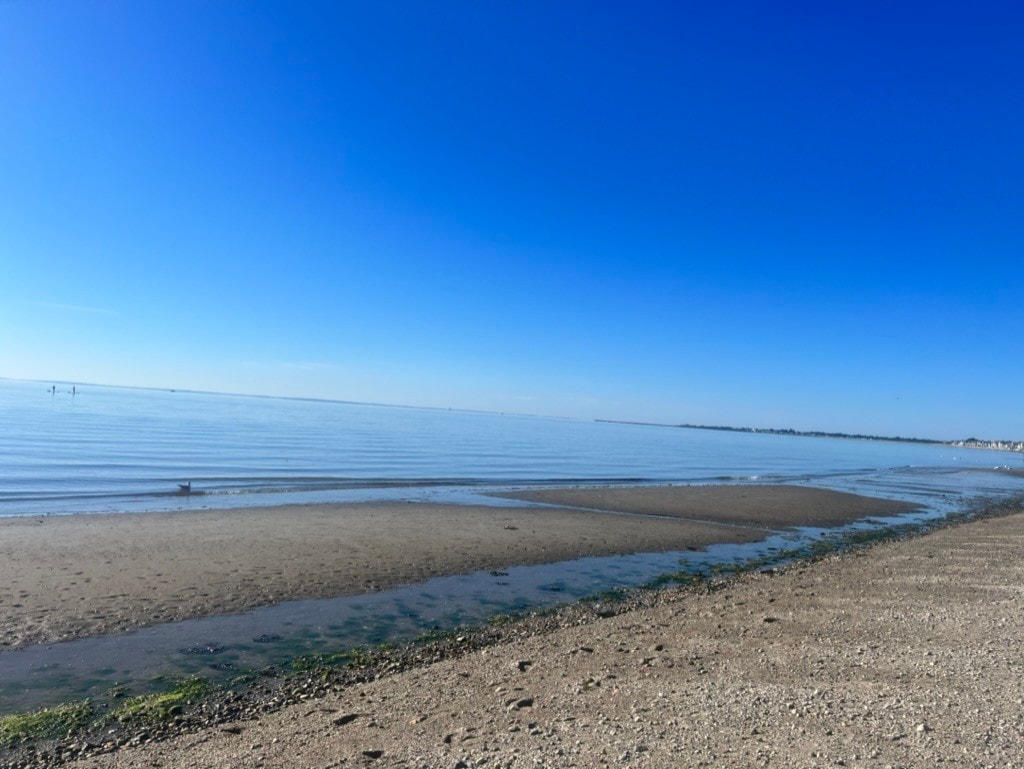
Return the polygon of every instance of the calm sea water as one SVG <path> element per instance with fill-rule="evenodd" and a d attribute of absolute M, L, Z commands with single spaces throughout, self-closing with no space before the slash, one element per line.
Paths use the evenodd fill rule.
<path fill-rule="evenodd" d="M 707 482 L 754 479 L 794 480 L 874 473 L 900 468 L 985 468 L 1020 463 L 1020 455 L 940 446 L 807 438 L 639 426 L 560 419 L 326 402 L 76 385 L 59 385 L 53 394 L 49 383 L 0 380 L 0 515 L 221 507 L 374 498 L 427 498 L 459 489 L 572 481 L 664 481 Z M 177 484 L 191 481 L 195 495 L 176 496 Z"/>

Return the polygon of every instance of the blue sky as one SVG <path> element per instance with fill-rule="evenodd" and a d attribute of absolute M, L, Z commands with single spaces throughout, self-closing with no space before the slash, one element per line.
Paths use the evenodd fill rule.
<path fill-rule="evenodd" d="M 1 0 L 0 16 L 0 376 L 305 396 L 592 417 L 946 436 L 1024 437 L 1021 298 L 1024 294 L 1024 109 L 1019 52 L 1024 12 L 1014 3 L 525 3 L 131 2 Z"/>

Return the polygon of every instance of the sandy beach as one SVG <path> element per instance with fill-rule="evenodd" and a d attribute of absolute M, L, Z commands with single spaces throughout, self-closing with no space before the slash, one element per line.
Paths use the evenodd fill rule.
<path fill-rule="evenodd" d="M 864 553 L 791 568 L 775 574 L 751 574 L 703 595 L 666 589 L 650 607 L 555 630 L 343 689 L 228 728 L 217 727 L 75 763 L 83 769 L 258 767 L 596 767 L 814 767 L 1013 769 L 1024 765 L 1024 685 L 1019 648 L 1024 629 L 1024 513 L 951 527 L 919 538 L 879 545 Z"/>
<path fill-rule="evenodd" d="M 179 619 L 237 612 L 286 600 L 360 593 L 443 575 L 571 559 L 583 556 L 698 548 L 714 543 L 762 540 L 767 532 L 736 523 L 775 528 L 827 520 L 837 522 L 910 508 L 889 502 L 801 487 L 715 486 L 566 491 L 565 500 L 599 503 L 616 514 L 552 508 L 486 507 L 421 504 L 343 504 L 157 514 L 50 516 L 0 520 L 0 646 L 8 648 L 118 632 Z M 625 515 L 621 512 L 655 513 L 659 515 Z"/>

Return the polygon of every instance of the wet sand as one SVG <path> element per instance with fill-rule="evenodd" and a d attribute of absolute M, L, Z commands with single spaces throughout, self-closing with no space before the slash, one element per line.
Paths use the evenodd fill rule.
<path fill-rule="evenodd" d="M 687 488 L 613 490 L 617 510 L 628 510 L 631 493 L 638 513 L 659 512 L 663 518 L 547 508 L 489 507 L 400 503 L 297 506 L 218 511 L 0 519 L 0 649 L 105 634 L 181 619 L 232 613 L 287 600 L 361 593 L 425 580 L 436 576 L 602 555 L 702 548 L 710 544 L 758 541 L 766 536 L 764 530 L 733 525 L 740 520 L 780 526 L 893 512 L 893 503 L 797 487 L 755 492 L 745 485 L 689 488 L 701 502 L 699 518 L 718 518 L 725 526 L 670 517 L 665 512 L 687 497 Z M 761 516 L 750 511 L 770 500 L 772 508 Z"/>
<path fill-rule="evenodd" d="M 744 485 L 712 486 L 585 487 L 550 489 L 506 493 L 499 496 L 562 506 L 675 517 L 696 520 L 706 520 L 735 525 L 779 529 L 797 526 L 836 526 L 869 516 L 893 515 L 917 509 L 914 505 L 822 489 L 784 485 Z"/>
<path fill-rule="evenodd" d="M 664 590 L 653 606 L 532 636 L 518 636 L 504 645 L 353 686 L 226 728 L 216 727 L 74 763 L 82 769 L 253 767 L 498 767 L 505 768 L 626 766 L 647 769 L 687 766 L 744 769 L 755 767 L 904 769 L 1024 767 L 1024 681 L 1019 650 L 1024 625 L 1024 514 L 955 526 L 920 538 L 880 545 L 867 552 L 767 574 L 746 575 L 722 590 L 701 594 Z"/>

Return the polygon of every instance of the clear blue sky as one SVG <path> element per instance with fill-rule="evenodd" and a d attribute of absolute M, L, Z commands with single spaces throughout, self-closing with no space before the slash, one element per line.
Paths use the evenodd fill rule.
<path fill-rule="evenodd" d="M 855 3 L 337 2 L 0 0 L 0 375 L 671 422 L 719 423 L 951 437 L 1024 437 L 1024 264 L 1024 11 L 1019 3 Z"/>

